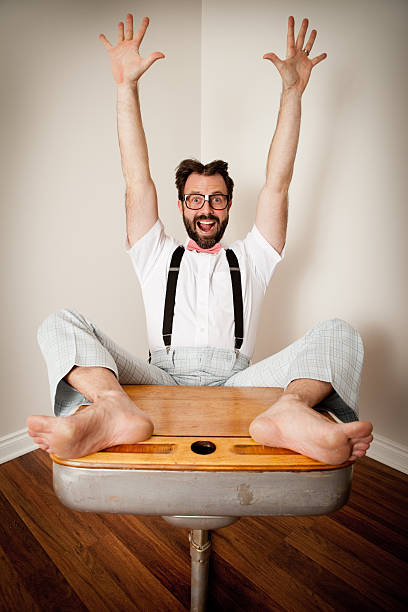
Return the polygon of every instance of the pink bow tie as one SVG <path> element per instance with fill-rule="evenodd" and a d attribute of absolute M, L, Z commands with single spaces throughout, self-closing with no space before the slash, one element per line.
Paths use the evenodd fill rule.
<path fill-rule="evenodd" d="M 220 242 L 217 243 L 212 247 L 208 249 L 204 249 L 199 246 L 196 242 L 191 239 L 190 239 L 188 244 L 187 246 L 187 250 L 207 253 L 214 254 L 218 253 L 221 249 L 222 248 Z"/>

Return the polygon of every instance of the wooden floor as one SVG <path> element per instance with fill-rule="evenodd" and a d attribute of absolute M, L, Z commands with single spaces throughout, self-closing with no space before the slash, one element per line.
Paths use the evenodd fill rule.
<path fill-rule="evenodd" d="M 173 611 L 189 609 L 190 558 L 187 530 L 173 527 L 159 517 L 141 517 L 73 512 L 60 504 L 53 491 L 51 460 L 45 452 L 37 450 L 0 466 L 0 610 L 18 612 L 29 610 L 54 611 Z M 213 549 L 210 574 L 208 611 L 311 610 L 384 610 L 388 612 L 408 609 L 407 518 L 408 476 L 365 457 L 356 465 L 350 501 L 343 509 L 329 516 L 313 517 L 243 518 L 233 525 L 212 533 Z"/>

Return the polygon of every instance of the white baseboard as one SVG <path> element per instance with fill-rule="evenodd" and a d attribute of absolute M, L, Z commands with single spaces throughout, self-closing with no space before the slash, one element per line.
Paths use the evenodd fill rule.
<path fill-rule="evenodd" d="M 0 464 L 4 463 L 15 458 L 39 448 L 32 440 L 27 432 L 27 428 L 9 434 L 0 438 Z"/>
<path fill-rule="evenodd" d="M 395 469 L 408 474 L 408 447 L 393 441 L 383 436 L 374 433 L 374 439 L 367 453 L 367 456 Z"/>
<path fill-rule="evenodd" d="M 367 453 L 367 456 L 404 473 L 408 473 L 408 447 L 395 442 L 381 435 L 375 434 L 374 439 Z M 27 428 L 25 428 L 0 438 L 0 464 L 13 459 L 38 448 L 27 433 Z"/>

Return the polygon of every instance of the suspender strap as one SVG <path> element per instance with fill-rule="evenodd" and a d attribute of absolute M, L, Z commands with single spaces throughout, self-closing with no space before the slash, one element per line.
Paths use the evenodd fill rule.
<path fill-rule="evenodd" d="M 174 250 L 171 260 L 167 282 L 162 331 L 164 343 L 168 352 L 170 350 L 173 323 L 175 300 L 178 277 L 182 258 L 184 254 L 185 250 L 183 246 L 179 246 Z M 244 335 L 242 290 L 241 281 L 241 277 L 238 260 L 233 250 L 226 248 L 226 254 L 230 269 L 233 296 L 235 327 L 235 350 L 239 350 L 242 345 Z M 150 350 L 149 352 L 149 363 L 150 361 Z"/>
<path fill-rule="evenodd" d="M 181 261 L 185 250 L 183 246 L 180 246 L 175 249 L 172 256 L 168 275 L 164 311 L 162 334 L 163 334 L 163 340 L 168 352 L 171 345 L 171 341 L 173 321 L 175 301 L 176 292 L 178 277 Z"/>
<path fill-rule="evenodd" d="M 226 249 L 226 254 L 229 265 L 232 284 L 235 326 L 235 349 L 238 350 L 242 346 L 244 334 L 243 315 L 242 286 L 241 288 L 241 277 L 238 260 L 233 250 L 231 249 Z"/>

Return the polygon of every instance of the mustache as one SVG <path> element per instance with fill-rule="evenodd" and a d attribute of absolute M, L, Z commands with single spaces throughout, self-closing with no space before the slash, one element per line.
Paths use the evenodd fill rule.
<path fill-rule="evenodd" d="M 195 219 L 195 223 L 202 221 L 213 221 L 217 222 L 219 221 L 218 218 L 215 217 L 210 215 L 210 216 L 205 217 L 205 216 L 196 217 Z"/>

